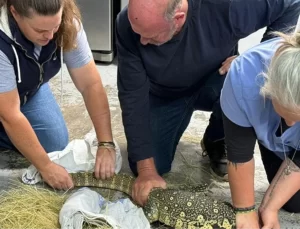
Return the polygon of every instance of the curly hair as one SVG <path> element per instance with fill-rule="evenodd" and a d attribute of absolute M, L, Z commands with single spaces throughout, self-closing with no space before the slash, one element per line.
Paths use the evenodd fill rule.
<path fill-rule="evenodd" d="M 62 21 L 60 27 L 55 36 L 56 41 L 58 46 L 63 48 L 64 51 L 68 51 L 76 48 L 76 40 L 77 34 L 80 29 L 81 23 L 81 16 L 80 11 L 75 1 L 75 0 L 21 0 L 0 0 L 0 7 L 7 5 L 8 10 L 12 5 L 19 15 L 23 17 L 31 17 L 33 12 L 39 15 L 48 16 L 57 14 L 63 6 Z"/>

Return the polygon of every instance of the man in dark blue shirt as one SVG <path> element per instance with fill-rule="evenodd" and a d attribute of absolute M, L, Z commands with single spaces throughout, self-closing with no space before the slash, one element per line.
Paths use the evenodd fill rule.
<path fill-rule="evenodd" d="M 238 40 L 262 28 L 267 27 L 263 40 L 271 37 L 270 31 L 282 30 L 286 31 L 296 24 L 300 10 L 300 0 L 150 0 L 130 0 L 128 6 L 118 16 L 116 26 L 116 34 L 118 57 L 118 87 L 124 127 L 127 140 L 130 166 L 133 172 L 138 175 L 133 190 L 133 197 L 140 205 L 144 204 L 150 191 L 153 187 L 166 187 L 165 181 L 159 176 L 170 171 L 177 145 L 184 131 L 188 125 L 194 110 L 212 111 L 208 126 L 201 142 L 210 159 L 212 171 L 221 178 L 226 179 L 227 175 L 223 125 L 219 98 L 225 75 L 236 52 Z"/>

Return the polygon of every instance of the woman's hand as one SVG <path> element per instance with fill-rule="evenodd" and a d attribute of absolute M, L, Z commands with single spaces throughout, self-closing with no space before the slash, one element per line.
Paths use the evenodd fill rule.
<path fill-rule="evenodd" d="M 51 161 L 50 163 L 45 166 L 39 171 L 43 179 L 47 184 L 53 188 L 61 190 L 65 190 L 72 189 L 74 186 L 73 182 L 70 176 L 66 170 L 61 166 Z"/>
<path fill-rule="evenodd" d="M 116 150 L 113 148 L 99 147 L 97 153 L 95 165 L 95 176 L 98 180 L 99 178 L 103 179 L 107 179 L 113 176 L 115 172 Z"/>
<path fill-rule="evenodd" d="M 242 213 L 240 213 L 236 214 L 236 228 L 239 229 L 250 229 L 248 228 L 255 229 L 259 229 L 259 220 L 258 215 L 256 211 L 252 211 L 254 212 Z"/>
<path fill-rule="evenodd" d="M 280 224 L 278 218 L 278 211 L 276 210 L 266 209 L 260 208 L 259 211 L 260 219 L 262 227 L 262 229 L 280 229 Z"/>

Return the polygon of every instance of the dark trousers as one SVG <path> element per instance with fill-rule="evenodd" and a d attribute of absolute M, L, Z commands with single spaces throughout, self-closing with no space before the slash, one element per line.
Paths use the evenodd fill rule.
<path fill-rule="evenodd" d="M 170 171 L 172 162 L 173 161 L 177 145 L 182 135 L 189 123 L 194 110 L 212 111 L 209 121 L 209 124 L 205 132 L 206 137 L 212 141 L 222 139 L 224 138 L 224 133 L 222 119 L 222 114 L 219 100 L 222 87 L 224 82 L 225 76 L 221 76 L 218 72 L 212 74 L 199 90 L 191 95 L 176 99 L 172 99 L 160 98 L 151 94 L 150 95 L 150 125 L 154 150 L 154 159 L 157 170 L 161 175 Z M 129 163 L 132 171 L 137 175 L 136 164 L 132 162 L 129 157 Z"/>
<path fill-rule="evenodd" d="M 259 144 L 259 146 L 263 163 L 269 183 L 271 183 L 276 174 L 280 167 L 283 161 L 283 160 L 276 156 L 274 153 L 263 146 Z M 295 213 L 299 213 L 300 211 L 300 191 L 298 191 L 283 207 L 283 209 L 289 212 Z"/>

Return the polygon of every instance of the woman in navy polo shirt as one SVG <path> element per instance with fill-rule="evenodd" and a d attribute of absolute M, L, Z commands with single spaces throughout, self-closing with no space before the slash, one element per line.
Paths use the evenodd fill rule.
<path fill-rule="evenodd" d="M 266 42 L 262 43 L 247 51 L 233 62 L 224 84 L 221 97 L 221 106 L 223 111 L 225 138 L 228 154 L 228 172 L 233 204 L 237 213 L 237 228 L 271 228 L 275 229 L 279 228 L 278 211 L 282 208 L 290 212 L 300 212 L 300 151 L 300 32 L 289 35 L 280 34 L 280 36 Z M 270 185 L 259 208 L 259 214 L 255 212 L 254 172 L 255 167 L 253 156 L 256 139 L 259 146 L 263 163 Z M 262 225 L 259 226 L 259 217 Z"/>
<path fill-rule="evenodd" d="M 115 162 L 115 153 L 111 130 L 110 115 L 107 98 L 99 73 L 95 65 L 81 21 L 80 13 L 74 0 L 0 0 L 0 7 L 0 134 L 0 147 L 18 150 L 37 168 L 46 182 L 51 186 L 58 189 L 67 189 L 73 186 L 72 180 L 65 169 L 51 161 L 47 155 L 48 152 L 64 150 L 68 142 L 68 132 L 60 109 L 48 85 L 48 81 L 62 70 L 62 63 L 65 62 L 72 79 L 75 85 L 82 95 L 96 132 L 99 143 L 95 166 L 95 175 L 104 179 L 110 177 L 114 174 Z"/>

